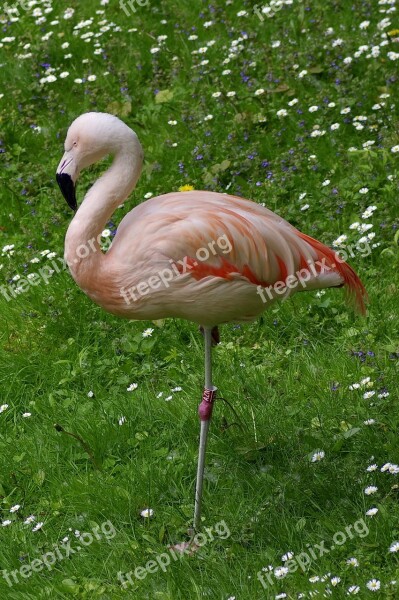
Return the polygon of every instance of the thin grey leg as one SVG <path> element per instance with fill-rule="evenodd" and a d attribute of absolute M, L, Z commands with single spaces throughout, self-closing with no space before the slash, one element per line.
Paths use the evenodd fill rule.
<path fill-rule="evenodd" d="M 201 508 L 204 470 L 205 464 L 205 459 L 207 439 L 212 412 L 214 399 L 216 394 L 217 388 L 212 385 L 212 366 L 211 359 L 212 337 L 212 327 L 204 327 L 205 363 L 205 387 L 202 401 L 198 409 L 201 427 L 200 430 L 200 439 L 195 497 L 194 520 L 194 530 L 198 530 L 201 523 Z"/>

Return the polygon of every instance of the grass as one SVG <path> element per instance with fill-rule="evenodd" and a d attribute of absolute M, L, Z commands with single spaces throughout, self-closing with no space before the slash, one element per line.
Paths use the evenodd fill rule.
<path fill-rule="evenodd" d="M 398 268 L 398 118 L 397 87 L 398 17 L 387 4 L 315 2 L 272 5 L 271 18 L 257 16 L 252 2 L 150 2 L 127 17 L 117 2 L 71 2 L 72 14 L 59 2 L 37 4 L 2 21 L 0 124 L 1 185 L 0 190 L 0 315 L 0 496 L 1 500 L 0 595 L 7 600 L 56 598 L 103 599 L 232 599 L 346 597 L 360 589 L 358 597 L 397 598 L 398 555 L 388 549 L 399 536 L 398 477 L 380 467 L 399 464 L 397 382 L 399 361 Z M 64 233 L 72 216 L 53 181 L 66 129 L 75 116 L 88 110 L 113 112 L 135 129 L 147 153 L 144 171 L 135 193 L 109 224 L 110 239 L 123 216 L 147 194 L 162 194 L 186 185 L 245 196 L 264 204 L 315 238 L 353 254 L 350 260 L 370 293 L 367 317 L 355 316 L 340 290 L 302 294 L 272 308 L 254 324 L 222 326 L 222 344 L 214 350 L 214 380 L 226 402 L 216 402 L 207 458 L 203 522 L 210 532 L 202 549 L 124 587 L 116 574 L 130 572 L 167 552 L 168 545 L 184 540 L 192 518 L 198 435 L 197 407 L 203 383 L 203 343 L 194 324 L 179 321 L 125 322 L 105 313 L 84 295 L 61 265 Z M 63 557 L 52 566 L 20 574 L 8 585 L 6 575 L 54 550 L 56 545 Z M 290 573 L 279 570 L 285 553 L 312 556 L 305 570 L 289 562 Z M 80 199 L 104 166 L 99 165 L 82 175 L 78 191 Z M 34 287 L 28 273 L 48 273 L 48 265 L 56 270 L 46 283 L 39 274 Z M 61 542 L 67 535 L 73 552 L 67 559 Z M 84 546 L 77 537 L 91 532 L 94 541 Z M 154 511 L 151 519 L 140 515 L 147 507 Z M 363 491 L 374 484 L 379 489 L 369 496 Z M 379 509 L 373 517 L 365 514 L 372 506 Z M 148 338 L 141 335 L 150 326 L 154 331 Z M 358 389 L 348 387 L 369 378 Z M 275 570 L 267 581 L 268 564 Z M 329 551 L 319 555 L 322 542 Z"/>

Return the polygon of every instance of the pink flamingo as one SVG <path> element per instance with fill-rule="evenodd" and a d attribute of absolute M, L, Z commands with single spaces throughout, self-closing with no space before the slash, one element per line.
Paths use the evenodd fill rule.
<path fill-rule="evenodd" d="M 175 192 L 152 198 L 142 203 L 126 215 L 120 224 L 112 244 L 106 254 L 101 251 L 99 243 L 102 232 L 114 211 L 129 195 L 135 187 L 142 169 L 143 151 L 136 134 L 118 118 L 109 114 L 92 112 L 80 115 L 70 126 L 65 143 L 65 153 L 57 169 L 57 181 L 68 204 L 76 213 L 67 231 L 65 243 L 65 258 L 74 279 L 84 293 L 108 312 L 130 319 L 152 320 L 170 317 L 183 318 L 199 324 L 204 331 L 205 359 L 205 388 L 199 410 L 201 425 L 194 514 L 194 530 L 200 526 L 203 477 L 207 437 L 216 390 L 212 383 L 211 358 L 211 343 L 218 340 L 217 325 L 232 321 L 253 320 L 276 300 L 288 297 L 296 291 L 345 286 L 360 310 L 364 312 L 365 289 L 355 272 L 328 247 L 299 231 L 273 212 L 254 202 L 235 196 L 207 191 Z M 75 193 L 75 185 L 81 170 L 109 154 L 115 156 L 112 165 L 90 188 L 78 210 Z"/>

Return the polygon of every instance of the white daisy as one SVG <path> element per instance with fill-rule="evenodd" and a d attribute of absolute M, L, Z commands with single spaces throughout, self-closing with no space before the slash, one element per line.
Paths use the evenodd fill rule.
<path fill-rule="evenodd" d="M 358 586 L 350 586 L 348 589 L 348 595 L 352 595 L 351 594 L 355 595 L 359 593 L 360 589 L 360 587 Z"/>
<path fill-rule="evenodd" d="M 148 328 L 144 330 L 142 334 L 142 337 L 147 338 L 147 337 L 151 337 L 154 330 L 153 328 Z"/>
<path fill-rule="evenodd" d="M 35 522 L 35 516 L 33 515 L 31 515 L 24 520 L 24 524 L 31 524 L 34 520 Z"/>
<path fill-rule="evenodd" d="M 281 579 L 285 577 L 288 574 L 289 570 L 287 567 L 279 567 L 274 570 L 274 574 L 277 579 Z"/>
<path fill-rule="evenodd" d="M 372 579 L 366 583 L 366 586 L 369 590 L 374 592 L 379 590 L 381 585 L 379 580 L 375 579 Z"/>
<path fill-rule="evenodd" d="M 314 453 L 311 459 L 312 462 L 317 462 L 322 460 L 325 456 L 325 452 L 321 450 Z"/>

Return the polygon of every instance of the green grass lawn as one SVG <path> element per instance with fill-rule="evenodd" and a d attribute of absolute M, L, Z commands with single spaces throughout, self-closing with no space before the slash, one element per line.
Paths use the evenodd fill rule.
<path fill-rule="evenodd" d="M 399 156 L 399 18 L 394 2 L 281 1 L 263 5 L 238 0 L 133 2 L 123 10 L 115 0 L 64 3 L 39 0 L 2 7 L 0 43 L 0 493 L 1 503 L 0 550 L 0 598 L 7 600 L 68 599 L 245 600 L 293 598 L 398 598 L 399 483 L 398 402 L 399 328 L 398 166 Z M 222 343 L 214 351 L 214 381 L 224 399 L 216 402 L 208 448 L 200 551 L 174 558 L 167 547 L 185 540 L 192 520 L 199 424 L 196 412 L 203 386 L 203 341 L 194 324 L 181 321 L 125 322 L 103 312 L 84 295 L 62 265 L 64 235 L 72 216 L 54 181 L 67 127 L 76 116 L 90 110 L 115 113 L 136 131 L 146 152 L 143 174 L 130 201 L 118 210 L 103 237 L 106 247 L 123 216 L 144 198 L 189 186 L 240 195 L 266 205 L 304 232 L 345 253 L 368 289 L 368 316 L 356 316 L 341 290 L 302 294 L 275 306 L 253 324 L 221 326 Z M 103 163 L 84 173 L 78 187 L 79 200 L 103 168 Z"/>

